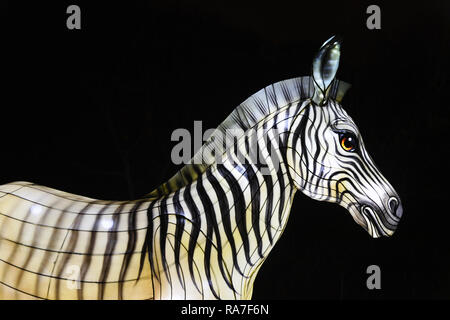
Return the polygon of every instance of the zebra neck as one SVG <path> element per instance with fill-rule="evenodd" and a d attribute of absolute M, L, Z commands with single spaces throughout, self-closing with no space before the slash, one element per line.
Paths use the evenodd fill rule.
<path fill-rule="evenodd" d="M 172 197 L 160 200 L 158 210 L 159 220 L 154 218 L 155 222 L 153 229 L 158 229 L 154 236 L 159 244 L 155 249 L 153 259 L 159 266 L 156 271 L 160 280 L 170 280 L 170 296 L 173 299 L 176 285 L 186 288 L 188 283 L 192 283 L 194 287 L 201 287 L 193 298 L 206 298 L 251 298 L 254 279 L 261 265 L 279 238 L 286 224 L 294 192 L 289 186 L 284 185 L 274 178 L 264 178 L 258 171 L 252 172 L 247 168 L 241 176 L 235 166 L 233 171 L 227 163 L 214 166 L 193 183 L 175 192 Z M 173 249 L 173 261 L 169 261 L 167 252 Z M 163 291 L 164 284 L 156 291 Z M 171 269 L 170 265 L 179 266 Z M 183 279 L 179 278 L 183 274 Z"/>
<path fill-rule="evenodd" d="M 155 298 L 189 298 L 193 299 L 212 298 L 250 298 L 252 293 L 253 282 L 260 267 L 280 237 L 286 225 L 295 191 L 287 164 L 286 154 L 289 132 L 294 121 L 303 115 L 303 109 L 309 102 L 305 100 L 288 104 L 247 130 L 221 158 L 207 166 L 205 170 L 200 172 L 195 180 L 168 193 L 163 192 L 160 198 L 150 203 L 148 221 L 149 225 L 142 253 L 148 252 L 152 274 L 156 279 L 154 285 Z"/>
<path fill-rule="evenodd" d="M 223 192 L 218 199 L 218 205 L 215 209 L 216 219 L 223 228 L 222 245 L 223 257 L 227 264 L 232 266 L 232 283 L 240 286 L 238 290 L 243 298 L 251 298 L 254 280 L 260 267 L 280 237 L 286 225 L 295 191 L 291 184 L 285 158 L 282 152 L 286 138 L 282 135 L 290 127 L 292 110 L 299 106 L 289 106 L 284 110 L 257 126 L 253 134 L 245 136 L 235 149 L 234 153 L 222 164 L 216 164 L 206 174 L 207 179 L 211 180 L 211 176 L 220 181 Z M 264 160 L 261 164 L 259 156 L 255 161 L 254 154 L 261 155 Z M 239 161 L 238 155 L 244 156 L 244 161 Z M 262 139 L 252 139 L 255 137 L 263 137 Z"/>
<path fill-rule="evenodd" d="M 165 292 L 165 297 L 173 297 L 174 292 L 185 291 L 188 286 L 197 288 L 198 293 L 193 293 L 187 297 L 196 298 L 203 298 L 208 295 L 212 298 L 251 298 L 253 282 L 261 265 L 281 235 L 286 224 L 295 190 L 291 185 L 282 153 L 282 140 L 278 133 L 286 130 L 274 131 L 251 144 L 252 138 L 261 136 L 261 130 L 265 132 L 272 130 L 275 123 L 289 127 L 290 111 L 286 110 L 284 114 L 259 125 L 252 137 L 248 134 L 237 141 L 233 152 L 223 159 L 223 163 L 214 163 L 192 183 L 150 204 L 149 209 L 152 213 L 152 238 L 157 239 L 150 264 L 158 267 L 155 271 L 160 281 L 165 279 L 170 283 Z M 261 150 L 263 156 L 272 153 L 263 164 L 255 162 L 251 155 L 256 149 Z M 179 290 L 174 289 L 178 285 Z"/>

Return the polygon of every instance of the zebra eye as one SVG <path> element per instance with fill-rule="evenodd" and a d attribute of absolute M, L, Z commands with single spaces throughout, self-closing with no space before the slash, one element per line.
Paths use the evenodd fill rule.
<path fill-rule="evenodd" d="M 358 145 L 358 142 L 356 137 L 354 134 L 346 132 L 347 133 L 341 133 L 340 136 L 340 143 L 342 148 L 346 151 L 351 152 L 355 151 Z"/>

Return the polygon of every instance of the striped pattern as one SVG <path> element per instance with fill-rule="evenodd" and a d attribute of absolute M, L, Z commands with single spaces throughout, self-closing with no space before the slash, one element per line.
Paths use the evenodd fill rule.
<path fill-rule="evenodd" d="M 358 129 L 353 121 L 337 102 L 331 100 L 325 108 L 309 105 L 304 111 L 304 116 L 297 119 L 293 125 L 296 129 L 291 135 L 288 145 L 293 147 L 287 153 L 288 163 L 293 164 L 290 168 L 297 188 L 310 197 L 317 200 L 337 203 L 347 209 L 355 220 L 359 224 L 373 237 L 388 236 L 393 234 L 400 220 L 402 211 L 399 197 L 392 186 L 380 172 L 367 152 Z M 357 142 L 357 148 L 352 152 L 345 151 L 340 144 L 342 134 L 351 134 Z"/>
<path fill-rule="evenodd" d="M 311 78 L 305 77 L 283 81 L 263 89 L 237 108 L 218 128 L 215 134 L 234 128 L 242 129 L 243 134 L 238 136 L 231 147 L 223 151 L 220 158 L 204 157 L 205 150 L 220 150 L 212 138 L 185 168 L 171 179 L 144 198 L 135 201 L 109 202 L 86 198 L 25 182 L 17 182 L 0 186 L 0 299 L 250 299 L 258 270 L 285 229 L 295 191 L 300 190 L 314 199 L 335 202 L 346 207 L 355 219 L 373 236 L 392 234 L 399 220 L 399 200 L 391 186 L 379 172 L 366 152 L 357 127 L 339 103 L 348 85 L 335 80 L 332 85 L 328 102 L 320 107 L 311 100 L 314 91 Z M 351 131 L 359 140 L 357 152 L 345 152 L 341 146 L 341 136 Z M 256 152 L 260 156 L 257 162 L 252 155 Z"/>
<path fill-rule="evenodd" d="M 18 182 L 0 186 L 0 298 L 82 299 L 117 299 L 119 291 L 132 298 L 152 298 L 147 288 L 151 286 L 149 272 L 144 273 L 137 284 L 137 268 L 141 256 L 137 246 L 139 239 L 144 237 L 147 229 L 146 210 L 147 204 L 141 201 L 129 202 L 106 202 L 77 196 L 25 182 Z M 80 281 L 74 284 L 75 279 Z"/>

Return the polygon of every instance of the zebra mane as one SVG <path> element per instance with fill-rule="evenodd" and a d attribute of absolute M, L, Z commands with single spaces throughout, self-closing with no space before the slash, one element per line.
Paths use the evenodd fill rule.
<path fill-rule="evenodd" d="M 314 91 L 313 79 L 309 76 L 304 76 L 281 81 L 270 85 L 260 90 L 251 96 L 235 108 L 232 112 L 215 130 L 190 161 L 183 167 L 170 179 L 147 195 L 152 198 L 166 195 L 196 180 L 209 166 L 215 162 L 215 158 L 210 151 L 222 147 L 218 145 L 220 139 L 213 139 L 218 136 L 224 136 L 227 130 L 238 129 L 245 131 L 253 127 L 260 121 L 272 113 L 289 104 L 314 97 Z M 334 100 L 340 102 L 348 89 L 350 88 L 350 84 L 335 79 L 329 90 L 329 98 Z"/>

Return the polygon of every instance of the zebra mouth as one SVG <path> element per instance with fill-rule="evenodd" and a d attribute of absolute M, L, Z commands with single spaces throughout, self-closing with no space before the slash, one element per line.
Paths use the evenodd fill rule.
<path fill-rule="evenodd" d="M 393 218 L 386 212 L 382 212 L 382 210 L 377 210 L 371 205 L 364 204 L 363 206 L 362 204 L 359 211 L 365 222 L 363 226 L 370 235 L 374 238 L 378 238 L 382 236 L 392 236 L 397 228 L 398 220 Z"/>

